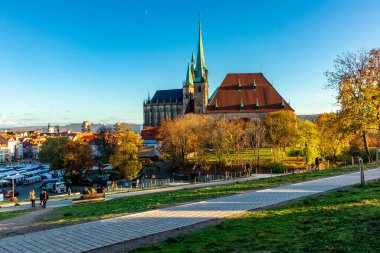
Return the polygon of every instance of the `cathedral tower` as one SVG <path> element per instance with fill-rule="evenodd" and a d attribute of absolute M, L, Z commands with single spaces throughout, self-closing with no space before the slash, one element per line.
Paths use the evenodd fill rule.
<path fill-rule="evenodd" d="M 185 114 L 187 109 L 188 111 L 191 106 L 190 104 L 193 97 L 194 91 L 193 72 L 191 69 L 190 64 L 188 64 L 186 78 L 185 82 L 183 86 L 183 114 Z"/>
<path fill-rule="evenodd" d="M 208 104 L 209 91 L 208 80 L 208 71 L 206 67 L 203 45 L 202 35 L 201 22 L 199 22 L 198 46 L 198 50 L 195 69 L 194 92 L 194 114 L 201 114 L 205 113 L 206 108 Z"/>

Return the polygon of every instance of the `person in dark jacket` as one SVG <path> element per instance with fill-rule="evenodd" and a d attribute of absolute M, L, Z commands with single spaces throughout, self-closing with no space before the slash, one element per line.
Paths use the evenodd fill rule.
<path fill-rule="evenodd" d="M 39 197 L 40 199 L 40 206 L 42 206 L 43 202 L 43 194 L 44 190 L 41 190 Z"/>
<path fill-rule="evenodd" d="M 315 169 L 318 170 L 319 170 L 319 165 L 320 161 L 319 157 L 316 157 L 315 160 Z"/>
<path fill-rule="evenodd" d="M 47 201 L 49 197 L 48 193 L 45 189 L 43 192 L 43 208 L 46 208 Z"/>

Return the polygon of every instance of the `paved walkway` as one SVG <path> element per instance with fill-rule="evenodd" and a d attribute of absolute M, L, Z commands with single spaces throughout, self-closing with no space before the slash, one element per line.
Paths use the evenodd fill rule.
<path fill-rule="evenodd" d="M 106 201 L 117 198 L 130 196 L 134 196 L 148 194 L 166 192 L 175 191 L 185 189 L 199 188 L 220 185 L 229 184 L 237 182 L 249 181 L 254 180 L 271 177 L 271 174 L 258 174 L 254 176 L 246 178 L 237 178 L 229 180 L 214 181 L 208 183 L 186 184 L 178 186 L 173 186 L 153 189 L 147 190 L 134 190 L 129 192 L 108 194 L 106 196 Z M 68 199 L 54 199 L 48 201 L 48 207 L 51 208 L 72 205 L 72 198 Z M 30 203 L 23 203 L 19 206 L 13 206 L 15 205 L 0 208 L 0 213 L 3 212 L 21 210 L 31 208 Z M 273 174 L 273 176 L 281 176 L 284 174 Z"/>
<path fill-rule="evenodd" d="M 359 183 L 359 173 L 353 173 L 344 175 L 267 189 L 202 201 L 194 203 L 138 213 L 125 216 L 59 228 L 6 238 L 0 240 L 0 252 L 81 252 L 98 248 L 174 229 L 184 227 L 217 218 L 220 218 L 241 213 L 245 211 L 262 207 L 339 188 Z M 366 171 L 366 180 L 376 179 L 380 178 L 380 168 Z"/>

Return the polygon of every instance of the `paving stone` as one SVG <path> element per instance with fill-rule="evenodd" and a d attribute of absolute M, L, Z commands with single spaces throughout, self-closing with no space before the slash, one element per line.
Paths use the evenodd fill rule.
<path fill-rule="evenodd" d="M 267 189 L 212 199 L 204 201 L 127 215 L 120 217 L 97 221 L 44 231 L 2 239 L 0 239 L 0 251 L 11 252 L 18 252 L 34 250 L 37 252 L 80 252 L 130 240 L 153 234 L 187 226 L 214 219 L 241 213 L 245 211 L 270 205 L 301 197 L 308 196 L 338 188 L 359 183 L 359 173 L 351 173 L 353 174 L 344 175 Z M 368 180 L 380 178 L 380 168 L 366 171 L 366 180 Z M 92 235 L 89 231 L 97 231 Z"/>

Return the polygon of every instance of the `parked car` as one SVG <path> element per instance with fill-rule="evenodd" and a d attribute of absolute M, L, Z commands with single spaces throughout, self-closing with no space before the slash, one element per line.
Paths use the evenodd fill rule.
<path fill-rule="evenodd" d="M 59 194 L 60 193 L 66 193 L 67 190 L 66 185 L 64 182 L 57 182 L 55 185 L 54 189 L 55 188 L 54 192 Z"/>
<path fill-rule="evenodd" d="M 66 186 L 65 182 L 56 182 L 52 183 L 49 183 L 42 188 L 42 190 L 45 190 L 49 192 L 58 193 L 66 193 Z"/>
<path fill-rule="evenodd" d="M 47 184 L 51 183 L 55 183 L 61 181 L 60 179 L 56 178 L 54 179 L 47 179 L 43 180 L 40 186 L 38 187 L 41 189 L 47 185 Z"/>

